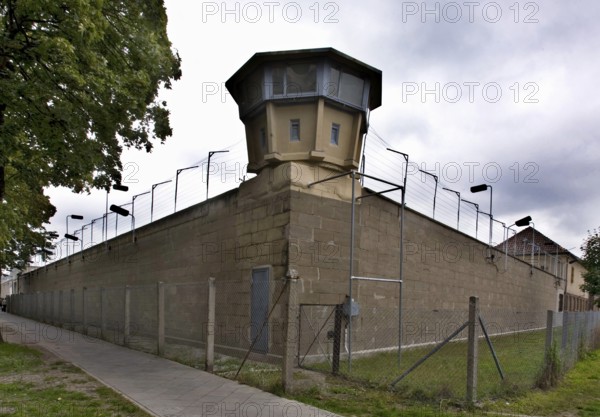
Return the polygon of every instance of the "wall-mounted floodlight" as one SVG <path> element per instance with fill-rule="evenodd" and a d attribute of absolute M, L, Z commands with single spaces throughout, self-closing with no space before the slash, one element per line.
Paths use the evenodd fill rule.
<path fill-rule="evenodd" d="M 118 215 L 126 217 L 129 216 L 133 217 L 132 218 L 132 235 L 133 240 L 134 244 L 136 240 L 135 233 L 135 219 L 133 215 L 128 210 L 114 204 L 110 206 L 110 210 Z"/>
<path fill-rule="evenodd" d="M 81 215 L 72 214 L 66 216 L 66 232 L 64 236 L 66 239 L 75 241 L 79 240 L 76 236 L 69 234 L 69 218 L 71 218 L 77 220 L 82 220 L 85 218 Z M 67 243 L 67 260 L 69 256 L 69 252 L 68 241 Z"/>
<path fill-rule="evenodd" d="M 109 212 L 108 203 L 108 197 L 110 190 L 110 188 L 108 188 L 106 193 L 105 212 L 105 216 L 103 220 L 103 232 L 105 239 L 106 245 L 108 245 L 108 210 Z M 119 184 L 114 184 L 111 188 L 118 191 L 127 192 L 129 189 L 129 187 L 125 185 Z"/>
<path fill-rule="evenodd" d="M 119 191 L 127 192 L 129 189 L 129 187 L 124 185 L 118 184 L 116 184 L 112 186 L 112 189 Z"/>
<path fill-rule="evenodd" d="M 531 216 L 527 216 L 517 221 L 513 224 L 519 227 L 527 226 L 532 220 Z"/>
<path fill-rule="evenodd" d="M 490 191 L 490 208 L 489 213 L 490 217 L 489 232 L 489 247 L 491 251 L 493 223 L 492 199 L 493 191 L 492 186 L 487 184 L 482 184 L 480 185 L 474 186 L 470 188 L 471 193 L 476 193 L 484 191 L 488 189 L 489 187 Z M 491 257 L 491 252 L 490 255 Z"/>
<path fill-rule="evenodd" d="M 481 192 L 487 190 L 488 186 L 487 184 L 480 184 L 482 185 L 473 186 L 469 189 L 473 193 Z"/>
<path fill-rule="evenodd" d="M 209 151 L 208 155 L 207 170 L 207 175 L 206 196 L 206 200 L 208 200 L 209 194 L 209 186 L 210 166 L 210 162 L 213 155 L 217 153 L 226 153 L 230 151 L 228 150 L 222 150 L 220 151 Z"/>
<path fill-rule="evenodd" d="M 508 230 L 512 230 L 511 227 L 514 226 L 521 227 L 529 225 L 529 224 L 532 220 L 531 216 L 527 216 L 523 218 L 518 220 L 513 224 L 507 227 L 507 234 L 508 234 Z M 516 256 L 517 245 L 517 241 L 515 238 L 514 243 L 513 256 Z M 515 233 L 516 236 L 516 230 L 514 233 Z"/>
<path fill-rule="evenodd" d="M 123 208 L 114 204 L 110 206 L 110 211 L 114 212 L 119 215 L 126 217 L 130 214 L 129 210 Z"/>
<path fill-rule="evenodd" d="M 115 220 L 115 236 L 119 235 L 118 234 L 118 215 Z M 128 203 L 121 205 L 122 208 L 129 205 L 132 205 L 132 203 Z"/>

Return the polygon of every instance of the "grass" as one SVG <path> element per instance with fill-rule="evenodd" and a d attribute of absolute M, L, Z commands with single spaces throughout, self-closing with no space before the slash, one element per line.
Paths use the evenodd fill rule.
<path fill-rule="evenodd" d="M 283 387 L 281 381 L 281 367 L 265 363 L 247 361 L 237 377 L 236 375 L 242 360 L 237 358 L 227 357 L 223 357 L 215 361 L 214 370 L 215 374 L 231 379 L 235 379 L 240 382 L 272 393 L 281 396 L 283 395 Z"/>
<path fill-rule="evenodd" d="M 557 387 L 546 391 L 534 390 L 522 396 L 509 404 L 502 402 L 492 403 L 485 408 L 494 411 L 542 416 L 552 416 L 559 415 L 563 416 L 594 417 L 600 416 L 600 350 L 588 354 L 569 371 Z"/>
<path fill-rule="evenodd" d="M 116 393 L 85 374 L 79 369 L 70 364 L 57 360 L 49 355 L 27 347 L 0 342 L 0 416 L 29 417 L 105 417 L 148 417 L 150 416 Z"/>
<path fill-rule="evenodd" d="M 437 403 L 422 404 L 405 398 L 399 393 L 347 380 L 341 377 L 326 377 L 328 383 L 288 396 L 299 401 L 346 416 L 363 417 L 371 416 L 382 417 L 471 417 L 476 416 L 497 417 L 509 415 L 547 416 L 558 417 L 600 417 L 600 350 L 589 354 L 561 379 L 558 386 L 549 390 L 534 389 L 506 398 L 485 401 L 476 408 L 469 408 L 451 401 L 441 401 Z"/>
<path fill-rule="evenodd" d="M 511 397 L 534 387 L 543 364 L 545 336 L 544 331 L 538 331 L 493 337 L 492 342 L 505 376 L 505 380 L 501 379 L 492 355 L 484 338 L 479 340 L 478 394 L 480 398 Z M 436 403 L 443 400 L 460 400 L 466 397 L 467 344 L 462 341 L 448 344 L 393 387 L 402 398 Z M 398 366 L 397 352 L 381 353 L 372 356 L 353 359 L 351 372 L 346 361 L 342 360 L 340 366 L 340 373 L 349 379 L 361 382 L 365 385 L 385 389 L 405 371 L 432 350 L 433 346 L 411 349 L 402 351 L 401 366 Z M 312 365 L 315 370 L 329 371 L 329 365 L 325 363 Z"/>

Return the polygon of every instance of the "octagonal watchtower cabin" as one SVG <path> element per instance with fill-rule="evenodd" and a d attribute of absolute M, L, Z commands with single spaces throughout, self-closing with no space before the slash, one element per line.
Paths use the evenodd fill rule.
<path fill-rule="evenodd" d="M 266 167 L 275 167 L 290 161 L 302 164 L 315 165 L 328 170 L 345 171 L 359 168 L 364 135 L 367 131 L 368 112 L 381 106 L 382 72 L 332 48 L 312 49 L 257 53 L 246 62 L 225 84 L 239 107 L 239 116 L 245 126 L 249 163 L 247 171 L 258 174 Z"/>

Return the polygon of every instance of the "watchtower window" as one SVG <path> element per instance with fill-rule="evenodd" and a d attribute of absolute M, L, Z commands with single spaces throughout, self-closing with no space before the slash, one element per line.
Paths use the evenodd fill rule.
<path fill-rule="evenodd" d="M 272 92 L 273 96 L 297 97 L 309 94 L 315 94 L 317 89 L 317 68 L 315 64 L 305 63 L 298 63 L 285 66 L 275 66 L 272 70 Z"/>
<path fill-rule="evenodd" d="M 339 137 L 340 125 L 335 123 L 333 123 L 331 129 L 330 143 L 333 145 L 339 145 Z"/>
<path fill-rule="evenodd" d="M 330 97 L 336 97 L 345 102 L 351 104 L 358 106 L 362 106 L 364 89 L 364 80 L 356 76 L 332 67 L 329 76 L 329 81 L 326 86 L 325 94 Z"/>
<path fill-rule="evenodd" d="M 290 140 L 291 142 L 300 141 L 300 123 L 299 119 L 293 119 L 291 120 L 290 121 Z"/>

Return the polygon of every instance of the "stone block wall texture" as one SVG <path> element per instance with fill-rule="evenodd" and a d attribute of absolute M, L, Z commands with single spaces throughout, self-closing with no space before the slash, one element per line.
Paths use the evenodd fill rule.
<path fill-rule="evenodd" d="M 411 210 L 405 209 L 402 345 L 440 342 L 467 320 L 469 296 L 479 296 L 482 314 L 494 334 L 543 328 L 546 310 L 556 310 L 559 296 L 562 291 L 553 275 L 512 257 L 506 258 L 502 251 L 493 250 L 493 262 L 488 259 L 488 246 L 449 227 Z M 301 279 L 298 296 L 301 304 L 341 304 L 349 293 L 351 203 L 313 195 L 299 190 L 291 193 L 290 246 L 290 266 L 299 272 Z M 375 196 L 359 199 L 355 206 L 355 225 L 353 275 L 359 277 L 400 279 L 400 224 L 401 206 L 389 200 Z M 391 349 L 398 345 L 400 319 L 398 315 L 399 287 L 397 283 L 356 280 L 352 282 L 352 298 L 360 305 L 360 314 L 352 320 L 353 351 Z M 300 339 L 310 343 L 311 335 L 302 334 Z M 325 321 L 322 317 L 315 320 L 312 328 Z M 321 344 L 332 342 L 322 337 Z M 303 332 L 312 332 L 305 324 Z M 344 322 L 346 333 L 349 326 Z"/>
<path fill-rule="evenodd" d="M 58 322 L 74 321 L 74 327 L 81 325 L 84 288 L 88 324 L 98 326 L 104 314 L 108 329 L 121 334 L 125 285 L 131 286 L 131 320 L 138 334 L 154 337 L 157 319 L 156 283 L 165 282 L 165 309 L 166 337 L 176 341 L 200 343 L 205 340 L 206 293 L 207 279 L 212 276 L 217 280 L 217 345 L 239 353 L 248 348 L 250 342 L 251 280 L 253 267 L 271 266 L 270 306 L 274 303 L 289 269 L 295 269 L 300 277 L 297 287 L 299 304 L 339 304 L 349 293 L 351 203 L 341 198 L 330 198 L 326 192 L 315 193 L 301 186 L 274 186 L 268 175 L 262 175 L 234 190 L 155 222 L 136 231 L 137 243 L 133 243 L 131 234 L 123 235 L 81 253 L 21 276 L 19 291 L 26 294 L 42 293 L 43 297 L 27 296 L 26 314 L 46 317 Z M 407 329 L 424 326 L 428 329 L 440 325 L 435 313 L 447 311 L 466 312 L 470 295 L 479 296 L 482 310 L 500 309 L 523 313 L 556 309 L 559 290 L 552 275 L 494 250 L 494 262 L 486 261 L 487 245 L 413 211 L 405 209 L 403 312 L 413 321 L 404 323 Z M 400 205 L 379 195 L 358 200 L 355 206 L 354 276 L 398 279 L 400 268 Z M 354 334 L 363 350 L 397 346 L 399 288 L 397 283 L 357 281 L 352 286 L 352 296 L 360 305 L 360 316 L 353 319 Z M 276 355 L 281 353 L 285 304 L 285 299 L 274 310 L 269 326 L 270 352 Z M 419 343 L 427 341 L 423 336 L 413 335 L 402 343 Z M 105 289 L 105 304 L 101 299 L 101 288 Z"/>

